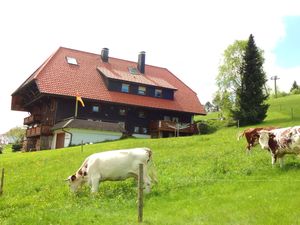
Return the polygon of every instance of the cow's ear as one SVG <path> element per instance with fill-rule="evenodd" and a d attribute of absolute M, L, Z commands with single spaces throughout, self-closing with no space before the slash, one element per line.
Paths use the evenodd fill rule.
<path fill-rule="evenodd" d="M 77 180 L 76 179 L 76 175 L 72 175 L 70 179 L 71 179 L 71 181 Z"/>

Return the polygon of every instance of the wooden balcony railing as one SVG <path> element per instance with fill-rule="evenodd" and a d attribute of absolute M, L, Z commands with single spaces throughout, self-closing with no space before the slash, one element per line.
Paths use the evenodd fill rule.
<path fill-rule="evenodd" d="M 37 123 L 41 121 L 41 116 L 39 115 L 31 115 L 31 116 L 24 118 L 24 125 L 29 125 L 33 123 Z"/>
<path fill-rule="evenodd" d="M 181 133 L 186 133 L 193 134 L 198 133 L 198 130 L 196 124 L 184 123 L 180 123 L 169 121 L 160 120 L 158 121 L 152 121 L 150 124 L 150 132 L 165 131 L 175 132 L 175 130 L 179 131 Z"/>
<path fill-rule="evenodd" d="M 51 130 L 51 126 L 44 126 L 40 125 L 40 126 L 29 128 L 26 130 L 26 137 L 31 137 L 43 135 L 50 135 L 52 134 Z"/>

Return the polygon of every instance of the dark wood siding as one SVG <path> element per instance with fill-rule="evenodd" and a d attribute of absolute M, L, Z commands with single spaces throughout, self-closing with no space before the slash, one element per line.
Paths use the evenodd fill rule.
<path fill-rule="evenodd" d="M 135 106 L 122 105 L 102 102 L 98 102 L 88 101 L 84 100 L 85 106 L 86 107 L 82 107 L 79 103 L 78 110 L 78 118 L 83 119 L 99 120 L 107 122 L 125 122 L 125 126 L 126 130 L 130 133 L 134 133 L 134 127 L 146 128 L 149 129 L 149 125 L 151 121 L 164 120 L 165 116 L 169 117 L 172 120 L 178 118 L 179 122 L 186 123 L 190 123 L 191 121 L 192 114 L 180 112 L 147 108 Z M 67 99 L 61 99 L 57 100 L 56 122 L 60 121 L 66 118 L 73 117 L 75 113 L 75 100 Z M 99 112 L 93 112 L 93 106 L 99 106 Z M 120 114 L 120 110 L 125 110 L 125 115 Z"/>

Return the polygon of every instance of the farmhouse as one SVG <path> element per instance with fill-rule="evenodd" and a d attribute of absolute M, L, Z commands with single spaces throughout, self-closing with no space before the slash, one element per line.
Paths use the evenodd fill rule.
<path fill-rule="evenodd" d="M 197 129 L 192 120 L 194 114 L 207 114 L 197 97 L 196 93 L 175 76 L 168 69 L 154 66 L 146 65 L 145 60 L 146 56 L 145 52 L 140 52 L 137 62 L 128 61 L 109 56 L 109 49 L 103 48 L 100 54 L 95 54 L 61 47 L 48 58 L 12 95 L 11 109 L 13 110 L 29 112 L 29 116 L 24 119 L 24 125 L 27 125 L 26 138 L 24 145 L 24 150 L 35 150 L 60 148 L 87 142 L 96 142 L 120 138 L 122 134 L 127 134 L 142 137 L 168 137 L 176 135 L 190 135 L 196 133 Z M 83 100 L 84 106 L 77 100 Z"/>

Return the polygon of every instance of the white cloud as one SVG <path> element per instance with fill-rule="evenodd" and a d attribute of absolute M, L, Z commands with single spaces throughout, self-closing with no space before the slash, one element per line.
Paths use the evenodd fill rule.
<path fill-rule="evenodd" d="M 203 1 L 191 0 L 161 1 L 157 0 L 147 1 L 133 0 L 123 1 L 119 0 L 103 1 L 98 0 L 82 1 L 72 0 L 58 1 L 11 0 L 0 2 L 1 39 L 0 37 L 1 84 L 0 94 L 1 106 L 0 133 L 4 132 L 13 126 L 22 124 L 24 114 L 10 111 L 10 94 L 51 54 L 60 46 L 68 47 L 90 52 L 100 53 L 102 47 L 109 47 L 111 56 L 136 61 L 139 50 L 146 50 L 146 63 L 159 66 L 166 67 L 197 92 L 199 98 L 203 104 L 211 98 L 215 88 L 215 78 L 221 56 L 226 47 L 236 40 L 245 39 L 252 33 L 258 46 L 265 51 L 266 62 L 265 67 L 268 76 L 277 75 L 281 78 L 278 82 L 280 90 L 284 89 L 281 85 L 291 86 L 295 76 L 299 72 L 299 68 L 285 70 L 275 65 L 276 55 L 272 52 L 277 43 L 284 38 L 285 32 L 283 21 L 283 17 L 289 15 L 300 15 L 300 1 L 263 1 L 221 0 Z"/>

